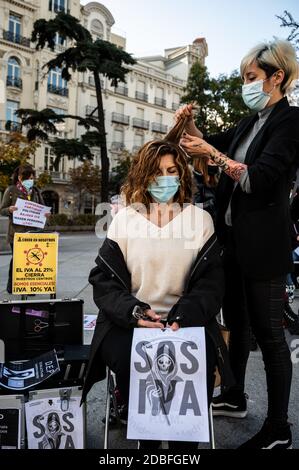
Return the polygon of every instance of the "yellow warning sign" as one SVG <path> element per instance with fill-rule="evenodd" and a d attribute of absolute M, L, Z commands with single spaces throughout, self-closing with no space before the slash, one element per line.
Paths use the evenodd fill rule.
<path fill-rule="evenodd" d="M 16 233 L 14 237 L 13 264 L 13 293 L 18 295 L 35 294 L 52 294 L 56 293 L 57 270 L 58 244 L 58 234 Z"/>

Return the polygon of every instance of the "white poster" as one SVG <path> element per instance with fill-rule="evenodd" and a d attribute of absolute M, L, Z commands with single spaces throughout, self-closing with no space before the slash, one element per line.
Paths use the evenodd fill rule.
<path fill-rule="evenodd" d="M 81 396 L 70 397 L 68 401 L 68 408 L 62 406 L 63 402 L 59 396 L 55 397 L 50 396 L 47 398 L 37 399 L 30 401 L 25 405 L 26 409 L 26 423 L 29 449 L 84 449 L 84 430 L 83 407 L 80 407 Z"/>
<path fill-rule="evenodd" d="M 51 207 L 44 206 L 31 201 L 18 198 L 15 205 L 19 209 L 13 212 L 13 223 L 18 225 L 29 226 L 38 228 L 42 229 L 45 227 L 46 219 L 45 213 L 51 213 Z"/>
<path fill-rule="evenodd" d="M 135 328 L 132 346 L 128 426 L 127 439 L 133 439 L 175 441 L 209 442 L 209 432 L 206 375 L 206 356 L 204 328 L 183 328 L 174 333 L 168 328 L 164 330 L 145 328 Z"/>

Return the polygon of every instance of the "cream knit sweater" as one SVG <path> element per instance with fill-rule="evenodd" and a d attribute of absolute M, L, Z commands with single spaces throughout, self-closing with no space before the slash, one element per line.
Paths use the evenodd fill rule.
<path fill-rule="evenodd" d="M 198 253 L 214 232 L 212 217 L 205 211 L 195 206 L 190 204 L 166 225 L 162 227 L 157 226 L 130 206 L 123 209 L 115 216 L 109 228 L 107 236 L 119 245 L 131 276 L 132 284 L 132 294 L 141 301 L 149 304 L 153 310 L 160 314 L 165 318 L 173 305 L 177 302 L 183 291 L 186 278 Z"/>

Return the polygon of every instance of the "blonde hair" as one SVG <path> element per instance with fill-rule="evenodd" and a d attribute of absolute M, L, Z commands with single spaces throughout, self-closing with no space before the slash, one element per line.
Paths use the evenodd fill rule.
<path fill-rule="evenodd" d="M 299 68 L 295 50 L 289 41 L 275 39 L 276 40 L 259 44 L 250 50 L 248 54 L 242 60 L 240 67 L 241 76 L 244 77 L 245 71 L 248 66 L 255 62 L 259 68 L 265 71 L 268 78 L 279 70 L 284 70 L 285 76 L 281 84 L 281 92 L 285 95 L 294 80 L 298 79 L 299 73 Z"/>

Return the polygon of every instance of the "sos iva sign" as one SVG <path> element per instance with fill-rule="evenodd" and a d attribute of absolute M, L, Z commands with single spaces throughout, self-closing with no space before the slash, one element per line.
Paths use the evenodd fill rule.
<path fill-rule="evenodd" d="M 75 429 L 73 423 L 74 419 L 74 415 L 69 412 L 61 413 L 51 412 L 44 416 L 37 415 L 33 418 L 32 425 L 37 430 L 33 432 L 33 437 L 37 440 L 39 449 L 75 449 L 75 446 L 72 435 Z"/>
<path fill-rule="evenodd" d="M 57 267 L 58 245 L 58 234 L 45 234 L 16 233 L 14 237 L 13 274 L 13 293 L 18 295 L 35 294 L 54 294 L 56 291 Z"/>
<path fill-rule="evenodd" d="M 205 337 L 203 328 L 184 328 L 175 333 L 168 329 L 163 331 L 156 329 L 135 329 L 132 348 L 128 434 L 128 438 L 135 439 L 170 440 L 205 442 L 209 441 L 207 400 L 206 371 Z"/>

